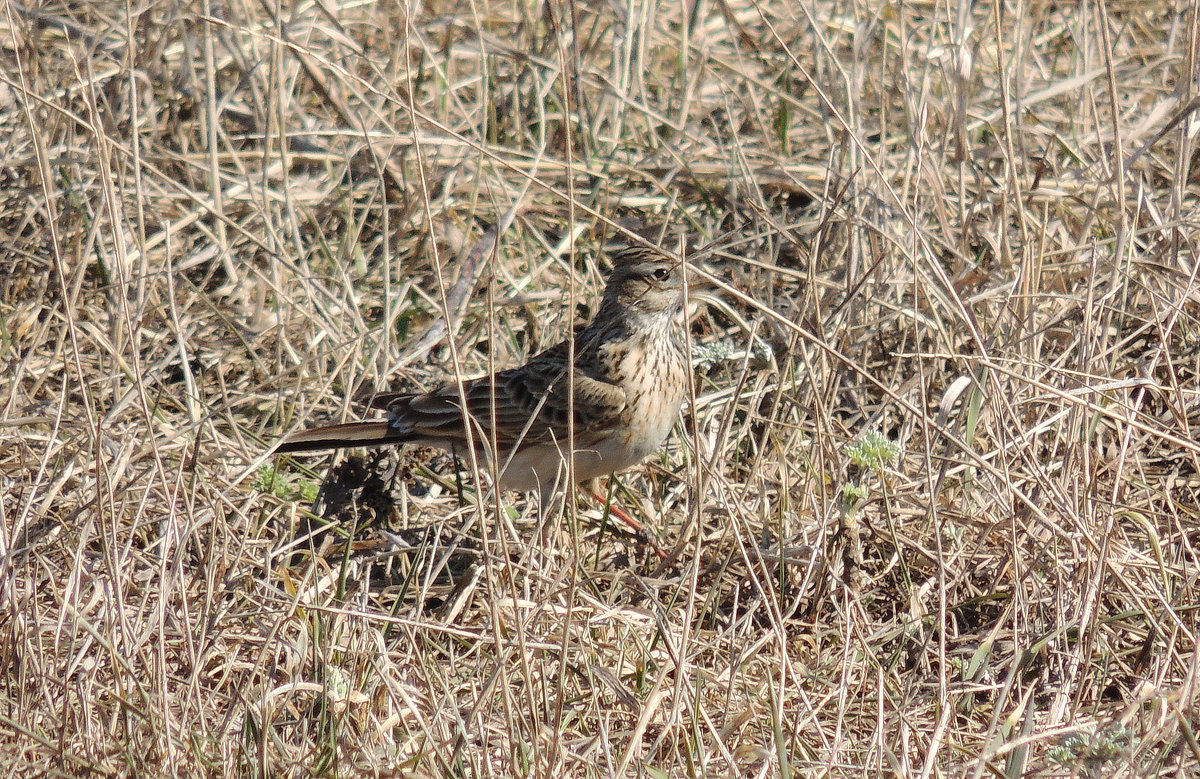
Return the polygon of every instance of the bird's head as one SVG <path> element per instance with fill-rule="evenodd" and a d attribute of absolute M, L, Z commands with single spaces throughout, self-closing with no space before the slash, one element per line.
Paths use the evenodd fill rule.
<path fill-rule="evenodd" d="M 672 314 L 680 310 L 682 303 L 683 282 L 681 264 L 658 251 L 643 246 L 634 246 L 623 249 L 612 256 L 613 269 L 609 277 L 604 296 L 606 301 L 613 301 L 630 310 L 645 315 Z"/>

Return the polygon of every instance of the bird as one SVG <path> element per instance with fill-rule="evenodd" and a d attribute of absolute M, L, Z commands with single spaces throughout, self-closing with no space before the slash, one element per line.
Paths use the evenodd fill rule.
<path fill-rule="evenodd" d="M 375 395 L 368 405 L 383 412 L 381 419 L 327 425 L 292 433 L 274 448 L 274 454 L 299 453 L 333 449 L 413 444 L 460 452 L 472 447 L 482 460 L 494 465 L 500 487 L 523 492 L 538 492 L 543 511 L 559 493 L 568 472 L 577 485 L 636 465 L 657 450 L 668 435 L 688 394 L 690 370 L 680 324 L 684 300 L 683 263 L 649 246 L 629 246 L 611 256 L 612 267 L 595 317 L 571 337 L 537 354 L 521 366 L 480 377 L 453 382 L 426 392 L 392 392 Z"/>

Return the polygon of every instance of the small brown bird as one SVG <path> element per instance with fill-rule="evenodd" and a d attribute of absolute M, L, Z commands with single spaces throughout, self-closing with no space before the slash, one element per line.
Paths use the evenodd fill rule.
<path fill-rule="evenodd" d="M 631 247 L 618 252 L 596 318 L 574 335 L 574 344 L 567 340 L 533 357 L 525 365 L 421 393 L 389 393 L 375 396 L 369 404 L 386 412 L 385 419 L 329 425 L 299 432 L 279 443 L 274 452 L 285 453 L 352 447 L 372 447 L 408 443 L 461 451 L 471 444 L 482 458 L 489 458 L 495 447 L 500 486 L 522 491 L 539 491 L 544 508 L 564 481 L 566 453 L 573 445 L 573 479 L 579 483 L 635 465 L 656 450 L 669 433 L 687 392 L 689 365 L 677 321 L 684 301 L 681 265 L 648 248 Z"/>

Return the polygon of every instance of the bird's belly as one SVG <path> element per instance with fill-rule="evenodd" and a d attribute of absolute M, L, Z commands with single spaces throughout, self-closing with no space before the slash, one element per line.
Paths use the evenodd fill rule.
<path fill-rule="evenodd" d="M 665 363 L 666 355 L 642 355 L 640 364 L 636 362 L 621 366 L 625 376 L 634 376 L 640 369 L 644 374 L 641 381 L 631 383 L 626 389 L 628 400 L 620 421 L 609 430 L 580 435 L 576 440 L 573 461 L 574 481 L 581 482 L 618 471 L 639 463 L 657 450 L 669 433 L 678 415 L 684 396 L 684 383 L 675 378 L 675 374 L 683 374 L 687 366 L 674 370 Z M 558 481 L 564 468 L 567 441 L 525 447 L 513 454 L 506 467 L 502 464 L 501 482 L 506 488 L 524 491 L 545 489 L 547 481 Z M 666 370 L 645 372 L 646 362 L 654 363 L 657 358 L 665 361 L 656 366 Z"/>
<path fill-rule="evenodd" d="M 639 463 L 657 450 L 670 431 L 678 412 L 680 403 L 667 398 L 667 408 L 641 408 L 642 413 L 633 417 L 635 421 L 625 429 L 597 440 L 587 442 L 577 441 L 573 459 L 574 481 L 581 482 L 619 471 Z M 506 488 L 521 491 L 541 490 L 550 482 L 558 481 L 565 468 L 565 441 L 561 448 L 551 443 L 526 447 L 513 454 L 506 464 L 502 462 L 501 483 Z"/>
<path fill-rule="evenodd" d="M 565 475 L 565 443 L 563 448 L 550 444 L 526 447 L 513 454 L 507 463 L 501 463 L 500 481 L 505 488 L 521 491 L 541 490 L 549 483 L 562 480 Z M 587 444 L 577 443 L 573 460 L 574 482 L 583 482 L 630 466 L 642 460 L 658 446 L 638 447 L 623 440 L 623 435 Z"/>

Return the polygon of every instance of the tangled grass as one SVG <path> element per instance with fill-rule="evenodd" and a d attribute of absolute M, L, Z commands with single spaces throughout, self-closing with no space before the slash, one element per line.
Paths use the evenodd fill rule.
<path fill-rule="evenodd" d="M 1200 345 L 1197 237 L 1200 20 L 1195 4 L 1174 2 L 772 3 L 755 0 L 679 3 L 188 3 L 4 2 L 0 31 L 0 765 L 13 775 L 496 776 L 1151 776 L 1197 772 L 1197 410 Z M 608 245 L 636 236 L 695 254 L 728 289 L 689 308 L 697 366 L 694 401 L 658 458 L 613 480 L 613 498 L 648 523 L 667 559 L 612 526 L 604 507 L 580 500 L 559 523 L 542 523 L 521 496 L 491 494 L 450 457 L 427 451 L 273 461 L 264 454 L 289 429 L 359 414 L 353 399 L 377 386 L 420 387 L 517 363 L 591 313 Z"/>

